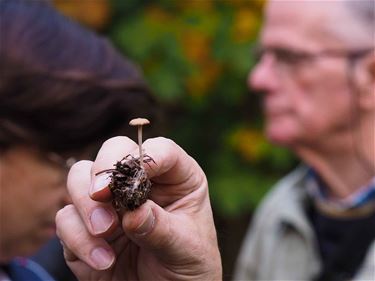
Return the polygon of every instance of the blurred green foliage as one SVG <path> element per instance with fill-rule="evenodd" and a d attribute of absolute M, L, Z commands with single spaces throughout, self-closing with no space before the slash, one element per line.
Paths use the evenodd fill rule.
<path fill-rule="evenodd" d="M 215 211 L 224 216 L 235 216 L 242 212 L 249 212 L 256 206 L 265 193 L 276 181 L 296 164 L 294 157 L 287 151 L 270 145 L 262 135 L 262 116 L 258 96 L 250 93 L 246 85 L 247 74 L 255 62 L 250 50 L 256 42 L 262 18 L 263 0 L 230 0 L 226 1 L 192 0 L 173 0 L 136 1 L 110 0 L 111 12 L 110 21 L 104 31 L 121 51 L 140 65 L 149 84 L 166 109 L 169 130 L 167 136 L 173 139 L 195 158 L 207 174 L 212 202 Z"/>

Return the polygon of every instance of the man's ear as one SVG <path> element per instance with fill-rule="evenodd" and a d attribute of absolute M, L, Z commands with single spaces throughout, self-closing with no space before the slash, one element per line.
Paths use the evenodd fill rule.
<path fill-rule="evenodd" d="M 359 86 L 358 84 L 359 94 L 359 106 L 364 110 L 368 110 L 375 111 L 375 54 L 370 52 L 369 56 L 364 59 L 361 63 L 362 63 L 360 76 L 358 80 Z"/>

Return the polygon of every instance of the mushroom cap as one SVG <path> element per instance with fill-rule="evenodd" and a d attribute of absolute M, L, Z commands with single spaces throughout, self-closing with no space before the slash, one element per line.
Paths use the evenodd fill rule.
<path fill-rule="evenodd" d="M 132 119 L 129 123 L 130 126 L 140 126 L 150 124 L 150 121 L 148 119 L 144 118 L 134 118 L 136 119 Z"/>

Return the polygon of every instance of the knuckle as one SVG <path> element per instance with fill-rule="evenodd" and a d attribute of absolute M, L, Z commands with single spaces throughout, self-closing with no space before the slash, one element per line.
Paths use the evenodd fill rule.
<path fill-rule="evenodd" d="M 81 160 L 73 164 L 70 170 L 70 173 L 78 171 L 80 171 L 85 168 L 89 166 L 92 166 L 90 165 L 94 162 L 87 160 Z"/>
<path fill-rule="evenodd" d="M 69 213 L 70 215 L 75 209 L 75 207 L 71 204 L 65 206 L 57 212 L 55 219 L 56 223 L 59 224 L 63 221 L 65 217 L 69 217 Z"/>
<path fill-rule="evenodd" d="M 150 139 L 159 145 L 162 145 L 166 147 L 176 147 L 177 145 L 174 141 L 168 138 L 162 137 L 156 137 L 158 138 Z"/>
<path fill-rule="evenodd" d="M 56 229 L 56 233 L 58 237 L 61 237 L 61 228 L 63 228 L 66 221 L 66 219 L 67 219 L 72 216 L 72 215 L 75 211 L 75 209 L 74 205 L 70 204 L 64 207 L 57 212 L 55 218 Z"/>
<path fill-rule="evenodd" d="M 88 160 L 81 160 L 76 163 L 70 168 L 69 173 L 67 179 L 67 186 L 69 191 L 73 187 L 77 180 L 77 176 L 80 179 L 82 174 L 89 174 L 89 172 L 91 169 L 93 162 Z"/>
<path fill-rule="evenodd" d="M 160 137 L 150 140 L 150 145 L 155 153 L 157 153 L 163 161 L 168 160 L 170 160 L 170 157 L 174 156 L 176 151 L 180 151 L 179 150 L 180 147 L 172 140 L 167 138 L 161 137 Z"/>
<path fill-rule="evenodd" d="M 129 143 L 133 143 L 133 141 L 129 138 L 125 136 L 118 136 L 107 139 L 102 145 L 102 148 L 109 146 L 120 144 Z"/>
<path fill-rule="evenodd" d="M 67 248 L 71 251 L 75 253 L 77 253 L 81 250 L 86 248 L 87 241 L 86 243 L 85 240 L 86 239 L 82 239 L 81 235 L 79 234 L 75 236 L 74 239 L 69 239 L 69 241 L 65 241 Z"/>
<path fill-rule="evenodd" d="M 69 249 L 74 252 L 79 252 L 79 250 L 87 245 L 87 239 L 85 239 L 87 233 L 81 225 L 77 224 L 76 220 L 74 223 L 69 219 L 76 215 L 76 210 L 73 205 L 69 205 L 58 211 L 55 219 L 56 223 L 56 234 L 63 242 L 64 247 Z"/>
<path fill-rule="evenodd" d="M 164 147 L 176 147 L 177 145 L 174 141 L 168 138 L 162 137 L 154 137 L 156 138 L 147 139 L 145 142 L 146 145 L 146 143 L 150 145 L 150 146 L 157 147 L 163 146 Z"/>

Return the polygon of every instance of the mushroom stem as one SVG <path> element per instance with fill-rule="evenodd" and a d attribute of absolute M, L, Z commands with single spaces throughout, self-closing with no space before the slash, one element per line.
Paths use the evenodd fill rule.
<path fill-rule="evenodd" d="M 138 137 L 139 153 L 140 160 L 140 164 L 143 168 L 143 159 L 142 142 L 142 125 L 139 125 L 138 128 Z"/>
<path fill-rule="evenodd" d="M 129 123 L 130 126 L 137 126 L 138 128 L 138 138 L 139 152 L 139 156 L 140 164 L 142 168 L 144 167 L 143 163 L 143 159 L 142 140 L 142 126 L 145 125 L 150 124 L 149 120 L 148 120 L 144 118 L 134 118 L 136 119 L 132 119 Z"/>

